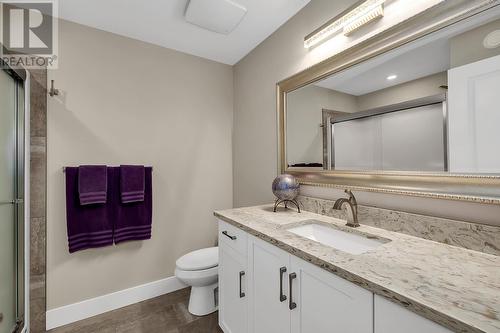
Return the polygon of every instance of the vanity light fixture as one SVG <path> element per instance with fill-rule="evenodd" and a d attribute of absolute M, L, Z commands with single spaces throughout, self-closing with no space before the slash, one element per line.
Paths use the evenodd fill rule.
<path fill-rule="evenodd" d="M 345 36 L 348 36 L 366 24 L 376 19 L 384 16 L 384 9 L 383 3 L 373 7 L 373 8 L 352 21 L 352 22 L 345 25 L 343 31 Z"/>
<path fill-rule="evenodd" d="M 386 0 L 367 0 L 340 18 L 332 22 L 328 22 L 317 30 L 305 37 L 304 44 L 304 48 L 309 48 L 318 44 L 324 41 L 340 31 L 343 30 L 344 35 L 347 36 L 366 24 L 384 15 L 384 9 L 383 7 Z"/>
<path fill-rule="evenodd" d="M 398 76 L 394 74 L 390 75 L 386 78 L 386 79 L 390 81 L 395 80 Z"/>

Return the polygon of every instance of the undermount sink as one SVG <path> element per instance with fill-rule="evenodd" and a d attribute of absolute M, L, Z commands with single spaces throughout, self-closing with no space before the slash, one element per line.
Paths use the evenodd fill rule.
<path fill-rule="evenodd" d="M 367 236 L 350 232 L 342 231 L 342 230 L 316 223 L 311 223 L 287 229 L 291 232 L 295 234 L 320 243 L 351 254 L 361 254 L 374 249 L 388 242 L 389 240 L 380 239 L 374 236 L 372 237 Z"/>

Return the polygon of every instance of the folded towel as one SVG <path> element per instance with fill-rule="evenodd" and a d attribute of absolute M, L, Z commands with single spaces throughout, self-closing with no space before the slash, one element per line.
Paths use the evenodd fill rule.
<path fill-rule="evenodd" d="M 113 244 L 113 205 L 109 203 L 104 205 L 81 205 L 79 198 L 79 176 L 79 168 L 73 167 L 66 167 L 66 202 L 67 228 L 69 248 L 69 253 L 89 248 L 101 247 Z"/>
<path fill-rule="evenodd" d="M 116 206 L 114 232 L 114 240 L 115 244 L 132 240 L 143 240 L 151 238 L 152 216 L 152 167 L 144 167 L 144 200 L 140 202 L 135 202 L 124 204 L 119 204 Z M 118 173 L 121 173 L 119 168 L 111 168 Z"/>
<path fill-rule="evenodd" d="M 80 202 L 81 205 L 98 204 L 106 203 L 107 193 L 107 166 L 80 166 L 78 169 L 78 190 Z"/>
<path fill-rule="evenodd" d="M 143 166 L 122 165 L 120 168 L 120 181 L 121 199 L 122 203 L 140 202 L 144 201 L 145 183 L 145 167 Z"/>

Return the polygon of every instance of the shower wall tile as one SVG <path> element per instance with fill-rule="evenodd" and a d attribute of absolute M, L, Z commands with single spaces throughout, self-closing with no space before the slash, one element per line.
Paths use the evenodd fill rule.
<path fill-rule="evenodd" d="M 45 332 L 46 322 L 46 305 L 45 288 L 46 282 L 44 273 L 41 275 L 32 275 L 30 278 L 30 333 L 38 333 Z"/>
<path fill-rule="evenodd" d="M 46 119 L 47 113 L 47 70 L 30 70 L 30 86 L 31 102 L 30 100 L 31 115 L 30 124 L 32 137 L 46 137 L 47 131 L 47 123 Z"/>
<path fill-rule="evenodd" d="M 46 137 L 31 137 L 31 161 L 30 165 L 31 169 L 30 180 L 30 190 L 31 198 L 30 202 L 31 218 L 41 218 L 45 217 L 46 189 Z"/>
<path fill-rule="evenodd" d="M 46 192 L 46 168 L 47 156 L 46 148 L 47 126 L 47 70 L 31 70 L 30 73 L 30 135 L 31 153 L 30 165 L 30 227 L 30 332 L 33 333 L 45 332 L 46 320 L 45 321 L 46 303 Z"/>
<path fill-rule="evenodd" d="M 34 276 L 38 275 L 42 275 L 46 273 L 46 258 L 45 254 L 46 234 L 46 222 L 45 218 L 31 218 L 30 249 L 30 258 L 31 262 L 30 269 L 30 274 Z"/>

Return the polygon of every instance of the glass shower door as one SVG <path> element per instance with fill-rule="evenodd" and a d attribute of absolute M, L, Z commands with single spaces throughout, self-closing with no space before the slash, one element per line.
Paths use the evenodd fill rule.
<path fill-rule="evenodd" d="M 16 169 L 17 163 L 16 159 L 17 153 L 17 127 L 16 102 L 17 84 L 13 77 L 0 69 L 0 333 L 11 333 L 16 326 L 17 318 L 17 271 L 18 267 L 17 252 L 17 212 L 16 203 L 17 173 Z"/>

